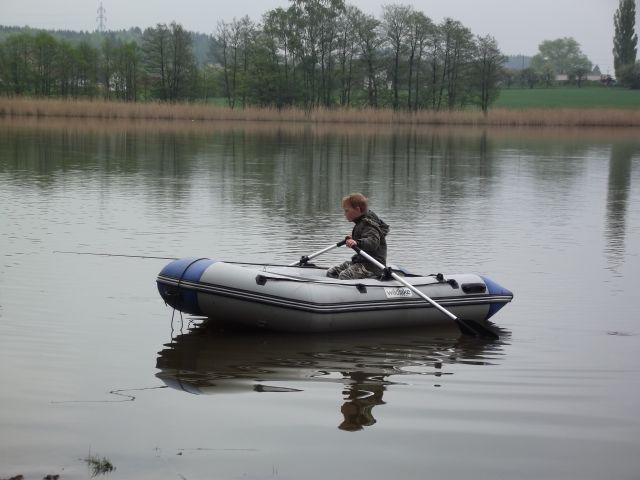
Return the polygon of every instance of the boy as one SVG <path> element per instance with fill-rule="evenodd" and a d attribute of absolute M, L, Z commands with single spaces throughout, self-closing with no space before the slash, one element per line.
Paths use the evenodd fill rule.
<path fill-rule="evenodd" d="M 347 236 L 346 245 L 350 248 L 356 245 L 381 263 L 386 264 L 387 247 L 385 238 L 390 227 L 373 212 L 368 210 L 368 199 L 362 193 L 352 193 L 342 198 L 342 205 L 346 219 L 355 224 L 351 234 Z M 333 278 L 337 278 L 341 280 L 356 279 L 374 277 L 383 273 L 380 269 L 370 263 L 360 255 L 356 254 L 350 260 L 328 269 L 327 276 Z"/>

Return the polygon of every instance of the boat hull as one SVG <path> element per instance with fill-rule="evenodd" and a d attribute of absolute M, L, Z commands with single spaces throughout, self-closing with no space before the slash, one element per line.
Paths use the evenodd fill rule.
<path fill-rule="evenodd" d="M 228 264 L 207 259 L 185 258 L 170 263 L 158 274 L 157 283 L 160 294 L 167 304 L 183 312 L 215 318 L 247 326 L 290 332 L 325 332 L 444 324 L 452 320 L 395 280 L 366 279 L 342 281 L 326 278 L 326 269 L 311 267 L 283 267 Z M 513 294 L 485 277 L 472 274 L 440 276 L 406 276 L 405 280 L 460 318 L 478 321 L 485 321 L 512 299 Z"/>

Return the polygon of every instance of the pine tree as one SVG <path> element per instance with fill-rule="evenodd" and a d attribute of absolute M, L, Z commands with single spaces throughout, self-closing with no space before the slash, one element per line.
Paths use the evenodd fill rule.
<path fill-rule="evenodd" d="M 636 60 L 638 38 L 635 32 L 635 19 L 636 15 L 635 4 L 635 0 L 620 0 L 619 6 L 614 16 L 614 28 L 615 26 L 613 56 L 614 54 L 614 66 L 617 78 L 619 78 L 621 73 L 621 68 L 627 65 L 634 64 Z"/>

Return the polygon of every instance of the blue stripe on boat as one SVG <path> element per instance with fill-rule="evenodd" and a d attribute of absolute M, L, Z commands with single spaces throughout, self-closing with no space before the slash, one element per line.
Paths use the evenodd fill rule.
<path fill-rule="evenodd" d="M 180 282 L 199 282 L 205 270 L 216 261 L 206 258 L 188 257 L 173 261 L 166 265 L 159 275 L 175 279 L 179 282 L 176 290 L 176 288 L 158 283 L 158 290 L 163 299 L 172 307 L 189 314 L 198 315 L 203 315 L 198 303 L 197 292 L 193 290 L 179 289 Z"/>
<path fill-rule="evenodd" d="M 198 282 L 200 279 L 203 273 L 211 264 L 215 263 L 215 261 L 206 258 L 186 257 L 171 262 L 164 267 L 160 273 L 163 276 L 175 278 L 179 280 Z"/>
<path fill-rule="evenodd" d="M 494 295 L 500 295 L 513 296 L 513 293 L 487 277 L 481 276 L 487 287 L 488 293 Z M 507 303 L 491 303 L 486 319 L 488 319 L 500 310 Z"/>

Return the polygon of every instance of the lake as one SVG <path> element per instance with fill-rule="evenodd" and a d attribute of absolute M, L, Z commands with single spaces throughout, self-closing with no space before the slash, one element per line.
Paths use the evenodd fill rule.
<path fill-rule="evenodd" d="M 577 130 L 413 128 L 307 125 L 5 120 L 0 123 L 0 478 L 60 475 L 64 479 L 84 479 L 92 475 L 89 459 L 106 459 L 116 468 L 102 478 L 125 479 L 517 479 L 640 479 L 640 330 L 634 297 L 640 289 L 640 136 L 637 130 Z M 289 263 L 342 239 L 352 229 L 339 208 L 342 195 L 359 190 L 370 198 L 371 208 L 390 225 L 388 261 L 421 273 L 483 273 L 514 292 L 516 298 L 493 318 L 501 340 L 487 341 L 460 335 L 456 328 L 424 328 L 309 335 L 243 331 L 171 311 L 158 296 L 154 278 L 170 258 L 193 256 L 240 262 Z M 343 247 L 315 259 L 329 266 L 349 258 Z"/>

